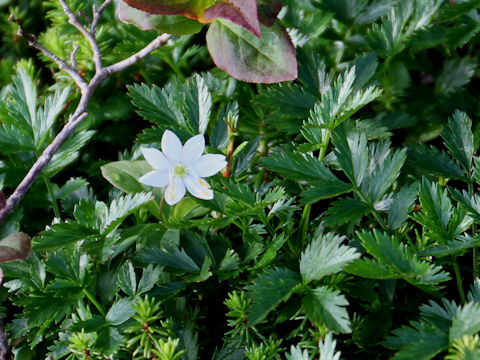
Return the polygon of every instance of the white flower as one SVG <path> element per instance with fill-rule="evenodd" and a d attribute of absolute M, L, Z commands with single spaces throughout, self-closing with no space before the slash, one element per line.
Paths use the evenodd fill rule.
<path fill-rule="evenodd" d="M 204 135 L 197 135 L 187 140 L 183 147 L 180 140 L 173 132 L 166 130 L 163 135 L 161 143 L 162 151 L 152 148 L 142 148 L 141 150 L 148 163 L 152 166 L 154 170 L 140 177 L 139 180 L 143 184 L 159 188 L 167 187 L 164 194 L 166 202 L 170 205 L 178 203 L 185 195 L 187 190 L 194 196 L 201 199 L 208 200 L 213 199 L 213 192 L 208 184 L 203 178 L 212 176 L 224 168 L 227 164 L 224 155 L 216 154 L 203 154 L 205 147 Z"/>

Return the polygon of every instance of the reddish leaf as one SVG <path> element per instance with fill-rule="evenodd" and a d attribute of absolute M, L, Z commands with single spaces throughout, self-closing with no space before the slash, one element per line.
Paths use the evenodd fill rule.
<path fill-rule="evenodd" d="M 278 15 L 282 8 L 282 2 L 279 0 L 258 0 L 258 13 L 260 22 L 267 27 L 271 27 L 275 22 Z"/>
<path fill-rule="evenodd" d="M 258 19 L 257 6 L 257 0 L 224 0 L 205 10 L 204 15 L 206 20 L 213 20 L 219 18 L 227 19 L 244 28 L 260 38 L 260 24 Z"/>
<path fill-rule="evenodd" d="M 210 53 L 216 65 L 233 77 L 242 81 L 260 83 L 272 83 L 297 79 L 297 64 L 294 46 L 285 30 L 276 24 L 271 29 L 261 25 L 261 38 L 257 37 L 242 27 L 227 20 L 217 19 L 211 24 L 207 34 L 207 45 Z"/>
<path fill-rule="evenodd" d="M 1 240 L 0 241 L 0 263 L 18 260 L 23 260 L 27 259 L 30 253 L 31 249 L 31 239 L 27 234 L 23 233 L 17 233 L 9 236 Z"/>
<path fill-rule="evenodd" d="M 143 30 L 150 30 L 154 29 L 171 34 L 178 35 L 191 34 L 199 32 L 203 26 L 198 21 L 190 19 L 184 16 L 176 15 L 159 15 L 151 14 L 141 10 L 139 10 L 128 5 L 122 0 L 118 4 L 118 15 L 120 20 L 126 23 L 135 25 Z"/>
<path fill-rule="evenodd" d="M 127 4 L 135 8 L 152 14 L 165 15 L 182 15 L 194 19 L 204 22 L 203 13 L 205 9 L 213 5 L 215 1 L 213 0 L 124 0 Z"/>

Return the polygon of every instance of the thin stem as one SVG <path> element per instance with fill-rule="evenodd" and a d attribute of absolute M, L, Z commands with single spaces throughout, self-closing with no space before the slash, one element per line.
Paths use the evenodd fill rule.
<path fill-rule="evenodd" d="M 356 187 L 355 190 L 354 189 L 356 195 L 364 202 L 368 204 L 372 207 L 372 212 L 374 217 L 384 231 L 388 232 L 389 230 L 385 224 L 382 218 L 378 212 L 374 207 L 374 205 L 370 203 L 366 197 L 362 194 L 360 190 Z"/>
<path fill-rule="evenodd" d="M 310 220 L 311 208 L 312 204 L 308 204 L 304 206 L 304 207 L 300 221 L 299 226 L 299 230 L 297 239 L 298 239 L 300 244 L 303 245 L 304 240 L 305 240 L 308 229 L 309 222 Z"/>
<path fill-rule="evenodd" d="M 321 146 L 318 156 L 318 159 L 322 162 L 326 154 L 326 151 L 330 142 L 332 130 L 328 128 L 325 137 L 325 138 L 322 143 Z"/>
<path fill-rule="evenodd" d="M 474 282 L 477 278 L 478 274 L 477 263 L 478 265 L 478 248 L 474 246 L 473 251 L 473 278 Z M 468 187 L 468 191 L 471 198 L 474 196 L 473 182 L 469 180 Z M 472 230 L 474 237 L 476 233 L 476 223 L 474 222 L 472 226 Z"/>
<path fill-rule="evenodd" d="M 61 213 L 59 209 L 58 205 L 52 186 L 50 179 L 44 174 L 42 174 L 49 196 L 50 197 L 54 213 L 56 218 L 60 219 L 61 217 Z"/>
<path fill-rule="evenodd" d="M 456 280 L 460 298 L 461 299 L 461 303 L 464 304 L 465 302 L 465 294 L 464 292 L 462 278 L 461 278 L 459 266 L 456 258 L 453 258 L 453 263 Z"/>
<path fill-rule="evenodd" d="M 106 315 L 106 313 L 103 307 L 87 289 L 83 288 L 82 291 L 97 309 L 104 318 Z"/>

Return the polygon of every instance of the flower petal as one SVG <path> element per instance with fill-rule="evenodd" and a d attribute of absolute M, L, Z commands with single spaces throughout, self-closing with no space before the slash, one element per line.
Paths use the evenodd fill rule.
<path fill-rule="evenodd" d="M 200 158 L 193 166 L 195 170 L 200 177 L 207 177 L 211 176 L 215 174 L 227 166 L 227 162 L 225 160 L 225 156 L 220 154 L 206 154 L 200 157 Z"/>
<path fill-rule="evenodd" d="M 172 165 L 163 153 L 157 149 L 153 148 L 142 148 L 141 150 L 143 155 L 145 159 L 154 169 L 159 170 L 165 170 L 169 169 Z"/>
<path fill-rule="evenodd" d="M 180 161 L 182 150 L 182 144 L 178 137 L 170 130 L 166 130 L 163 135 L 161 143 L 162 147 L 162 150 L 165 155 L 172 163 L 176 163 Z"/>
<path fill-rule="evenodd" d="M 202 199 L 207 200 L 211 200 L 214 196 L 209 184 L 205 180 L 201 178 L 196 176 L 188 175 L 183 179 L 186 187 L 191 194 L 196 197 Z"/>
<path fill-rule="evenodd" d="M 173 176 L 164 194 L 167 204 L 172 205 L 176 204 L 177 203 L 185 196 L 186 190 L 184 183 L 180 178 Z"/>
<path fill-rule="evenodd" d="M 164 187 L 168 185 L 169 181 L 169 171 L 167 170 L 155 170 L 150 172 L 149 172 L 139 178 L 139 182 L 146 185 L 156 187 Z"/>
<path fill-rule="evenodd" d="M 203 134 L 198 135 L 194 136 L 188 140 L 186 142 L 183 147 L 181 157 L 181 161 L 186 164 L 192 164 L 198 160 L 204 152 L 205 148 L 205 140 Z"/>

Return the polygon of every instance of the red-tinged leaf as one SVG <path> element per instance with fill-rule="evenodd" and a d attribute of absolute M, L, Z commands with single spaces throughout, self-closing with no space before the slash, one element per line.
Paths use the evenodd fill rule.
<path fill-rule="evenodd" d="M 163 15 L 181 15 L 204 22 L 203 11 L 215 4 L 215 0 L 123 0 L 129 5 L 135 8 L 152 14 Z"/>
<path fill-rule="evenodd" d="M 205 10 L 204 15 L 206 20 L 213 20 L 219 18 L 227 19 L 238 25 L 243 27 L 258 37 L 260 37 L 260 25 L 257 10 L 257 0 L 224 0 Z"/>
<path fill-rule="evenodd" d="M 202 26 L 198 21 L 179 15 L 156 15 L 131 7 L 122 0 L 121 0 L 118 6 L 118 15 L 120 20 L 126 23 L 135 25 L 143 30 L 152 30 L 154 29 L 163 32 L 176 35 L 181 35 L 197 33 L 201 30 Z"/>
<path fill-rule="evenodd" d="M 272 27 L 275 22 L 278 15 L 282 8 L 282 2 L 279 0 L 258 0 L 258 14 L 260 22 L 267 27 Z"/>
<path fill-rule="evenodd" d="M 218 19 L 211 24 L 207 34 L 207 45 L 210 53 L 216 65 L 233 77 L 242 81 L 258 83 L 273 83 L 297 79 L 297 64 L 294 46 L 285 30 L 276 24 L 271 29 L 261 25 L 261 38 L 257 37 L 242 27 L 235 24 L 228 20 Z"/>
<path fill-rule="evenodd" d="M 0 241 L 0 263 L 18 260 L 23 260 L 27 259 L 30 253 L 31 249 L 31 239 L 27 234 L 23 233 L 15 233 L 1 240 Z"/>

